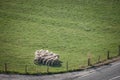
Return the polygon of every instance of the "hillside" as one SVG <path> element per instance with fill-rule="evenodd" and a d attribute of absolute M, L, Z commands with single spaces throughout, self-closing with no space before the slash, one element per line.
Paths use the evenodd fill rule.
<path fill-rule="evenodd" d="M 78 68 L 78 65 L 86 65 L 87 59 L 89 54 L 95 61 L 99 55 L 103 57 L 101 58 L 105 60 L 107 51 L 110 50 L 111 56 L 114 56 L 118 54 L 118 45 L 120 45 L 120 1 L 116 0 L 62 0 L 10 0 L 0 0 L 0 63 L 2 64 L 6 62 L 14 65 L 19 64 L 29 64 L 34 65 L 33 61 L 34 57 L 34 52 L 37 50 L 42 49 L 46 49 L 60 55 L 60 59 L 63 63 L 60 69 L 62 70 L 66 64 L 66 61 L 69 61 L 71 69 L 76 68 Z M 57 70 L 59 68 L 52 68 L 53 70 Z"/>

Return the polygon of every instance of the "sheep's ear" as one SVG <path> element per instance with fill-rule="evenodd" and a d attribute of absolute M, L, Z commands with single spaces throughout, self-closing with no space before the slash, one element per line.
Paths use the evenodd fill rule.
<path fill-rule="evenodd" d="M 43 49 L 39 50 L 41 53 L 42 50 Z"/>
<path fill-rule="evenodd" d="M 38 49 L 37 51 L 36 49 L 35 54 L 38 53 Z"/>
<path fill-rule="evenodd" d="M 49 52 L 47 49 L 46 52 Z"/>
<path fill-rule="evenodd" d="M 43 49 L 40 50 L 43 51 Z"/>

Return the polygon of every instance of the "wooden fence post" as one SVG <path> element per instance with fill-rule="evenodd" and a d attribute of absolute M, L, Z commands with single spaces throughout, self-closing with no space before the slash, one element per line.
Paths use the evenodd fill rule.
<path fill-rule="evenodd" d="M 36 65 L 35 69 L 36 67 L 36 75 L 38 72 L 37 66 Z"/>
<path fill-rule="evenodd" d="M 4 71 L 7 72 L 7 67 L 8 67 L 6 62 L 4 65 Z"/>
<path fill-rule="evenodd" d="M 88 66 L 92 65 L 91 64 L 90 58 L 88 58 Z"/>
<path fill-rule="evenodd" d="M 26 64 L 25 67 L 25 73 L 28 73 L 28 68 Z"/>
<path fill-rule="evenodd" d="M 118 47 L 119 51 L 118 52 L 118 56 L 120 56 L 120 44 Z"/>
<path fill-rule="evenodd" d="M 110 54 L 109 56 L 110 52 L 108 50 L 107 55 L 107 59 L 110 59 Z"/>
<path fill-rule="evenodd" d="M 98 56 L 98 64 L 100 61 L 100 56 Z"/>
<path fill-rule="evenodd" d="M 68 60 L 66 63 L 66 69 L 68 72 Z"/>
<path fill-rule="evenodd" d="M 47 73 L 49 73 L 49 65 L 47 65 Z"/>

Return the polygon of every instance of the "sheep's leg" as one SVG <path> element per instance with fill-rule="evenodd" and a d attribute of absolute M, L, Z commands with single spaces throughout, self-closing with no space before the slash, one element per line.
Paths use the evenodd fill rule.
<path fill-rule="evenodd" d="M 47 59 L 45 57 L 43 60 L 43 64 L 46 64 Z"/>
<path fill-rule="evenodd" d="M 47 65 L 51 65 L 51 60 L 49 60 Z"/>
<path fill-rule="evenodd" d="M 54 60 L 52 60 L 51 63 L 52 67 L 54 64 Z"/>

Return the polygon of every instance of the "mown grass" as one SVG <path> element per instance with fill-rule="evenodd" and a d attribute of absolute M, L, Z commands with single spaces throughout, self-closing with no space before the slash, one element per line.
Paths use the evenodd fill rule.
<path fill-rule="evenodd" d="M 63 62 L 61 67 L 51 67 L 51 71 L 54 72 L 62 71 L 66 70 L 66 63 L 68 60 L 69 64 L 69 69 L 76 69 L 83 65 L 87 65 L 87 59 L 89 54 L 92 58 L 94 63 L 97 59 L 96 57 L 101 56 L 101 59 L 106 59 L 107 51 L 110 50 L 111 54 L 109 55 L 114 56 L 118 54 L 118 45 L 120 45 L 120 15 L 119 17 L 120 11 L 120 1 L 114 0 L 28 0 L 0 0 L 0 64 L 9 63 L 14 65 L 10 70 L 18 68 L 15 65 L 19 65 L 22 64 L 26 65 L 26 64 L 37 66 L 33 63 L 34 57 L 34 53 L 36 50 L 43 49 L 47 49 L 56 53 L 60 55 L 60 60 Z M 46 66 L 38 66 L 41 72 L 45 72 L 46 70 Z M 24 73 L 24 66 L 20 65 L 18 69 L 18 71 Z M 34 70 L 32 67 L 31 70 L 34 74 Z M 19 68 L 23 68 L 22 70 L 20 69 Z"/>

